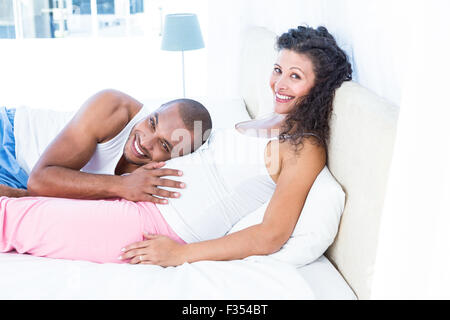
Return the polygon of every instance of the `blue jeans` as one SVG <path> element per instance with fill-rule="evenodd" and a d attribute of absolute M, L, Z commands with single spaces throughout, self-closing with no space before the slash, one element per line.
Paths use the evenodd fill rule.
<path fill-rule="evenodd" d="M 6 185 L 11 187 L 25 189 L 27 188 L 28 175 L 20 166 L 16 159 L 15 152 L 14 122 L 15 109 L 8 109 L 5 107 L 0 107 L 0 184 Z"/>

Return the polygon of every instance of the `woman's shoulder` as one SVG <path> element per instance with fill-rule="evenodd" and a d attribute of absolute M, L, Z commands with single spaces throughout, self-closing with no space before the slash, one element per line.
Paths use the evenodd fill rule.
<path fill-rule="evenodd" d="M 327 156 L 326 149 L 319 139 L 319 138 L 313 135 L 305 135 L 302 139 L 300 143 L 293 143 L 291 139 L 289 138 L 282 140 L 275 140 L 270 142 L 280 145 L 279 146 L 280 157 L 283 164 L 295 166 L 304 166 L 304 165 L 312 162 L 325 164 Z"/>

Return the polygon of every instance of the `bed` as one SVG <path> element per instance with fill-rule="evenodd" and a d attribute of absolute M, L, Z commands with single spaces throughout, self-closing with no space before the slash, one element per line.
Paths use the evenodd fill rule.
<path fill-rule="evenodd" d="M 321 254 L 326 248 L 324 247 L 314 253 L 311 263 L 303 257 L 304 265 L 299 267 L 276 257 L 264 256 L 249 257 L 242 260 L 217 262 L 205 261 L 182 265 L 177 267 L 163 268 L 158 266 L 119 264 L 110 263 L 100 264 L 84 261 L 76 261 L 38 257 L 13 252 L 0 254 L 0 299 L 177 299 L 186 300 L 223 299 L 302 300 L 325 299 L 356 299 L 355 295 L 339 273 L 326 257 Z M 228 100 L 197 98 L 209 107 L 215 128 L 228 128 L 237 122 L 250 119 L 245 103 L 242 99 L 232 99 Z M 234 226 L 232 232 L 245 228 L 245 223 L 250 224 L 258 222 L 246 219 Z M 260 208 L 248 217 L 256 220 L 262 217 L 265 207 Z M 158 106 L 163 100 L 147 100 L 144 104 Z M 220 111 L 225 108 L 231 111 L 225 115 Z"/>
<path fill-rule="evenodd" d="M 395 134 L 396 108 L 353 82 L 344 84 L 337 92 L 332 125 L 332 139 L 330 147 L 329 176 L 335 178 L 343 195 L 338 215 L 333 216 L 332 238 L 327 239 L 326 245 L 314 250 L 306 259 L 299 253 L 303 263 L 290 263 L 282 255 L 268 256 L 253 256 L 242 260 L 226 261 L 204 261 L 165 268 L 150 265 L 106 264 L 36 257 L 12 252 L 0 254 L 0 299 L 265 299 L 269 300 L 286 299 L 304 300 L 325 299 L 353 300 L 370 298 L 370 278 L 375 257 L 378 232 L 377 226 L 382 206 L 386 182 Z M 272 98 L 267 85 L 267 70 L 271 69 L 275 55 L 273 48 L 275 34 L 263 28 L 249 28 L 242 49 L 242 64 L 240 82 L 243 98 L 228 100 L 198 98 L 210 108 L 214 127 L 227 127 L 237 122 L 260 116 L 270 111 Z M 384 153 L 373 154 L 377 148 Z M 157 105 L 158 101 L 147 101 L 153 104 Z M 259 218 L 255 212 L 254 219 Z"/>

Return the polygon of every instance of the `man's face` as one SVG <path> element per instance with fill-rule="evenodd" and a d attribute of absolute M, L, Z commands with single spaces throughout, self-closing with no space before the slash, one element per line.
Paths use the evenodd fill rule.
<path fill-rule="evenodd" d="M 161 107 L 139 122 L 134 126 L 126 143 L 124 149 L 124 157 L 130 163 L 137 165 L 144 165 L 151 162 L 165 161 L 191 152 L 191 148 L 193 139 L 193 133 L 187 130 L 179 113 L 177 104 Z"/>

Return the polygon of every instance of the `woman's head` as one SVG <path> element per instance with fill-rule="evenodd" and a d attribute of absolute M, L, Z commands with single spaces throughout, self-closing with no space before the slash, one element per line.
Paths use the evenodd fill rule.
<path fill-rule="evenodd" d="M 277 38 L 277 46 L 279 55 L 273 71 L 270 84 L 274 94 L 275 112 L 287 115 L 280 137 L 283 139 L 288 136 L 293 144 L 301 144 L 304 134 L 313 133 L 321 139 L 325 147 L 329 138 L 329 120 L 331 115 L 333 101 L 336 89 L 344 82 L 352 79 L 352 70 L 346 54 L 337 44 L 334 38 L 325 27 L 312 28 L 300 26 L 296 29 L 291 29 Z"/>
<path fill-rule="evenodd" d="M 270 85 L 273 93 L 274 103 L 274 111 L 279 114 L 286 114 L 293 110 L 297 104 L 301 101 L 302 97 L 306 96 L 314 85 L 315 81 L 314 66 L 310 58 L 303 54 L 299 54 L 292 50 L 280 50 L 270 78 Z"/>

